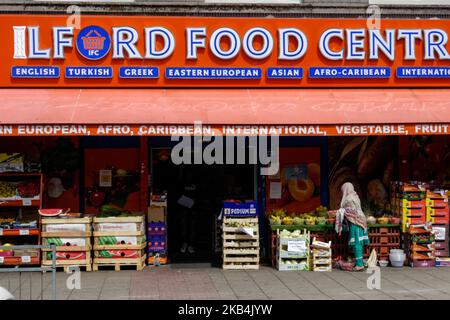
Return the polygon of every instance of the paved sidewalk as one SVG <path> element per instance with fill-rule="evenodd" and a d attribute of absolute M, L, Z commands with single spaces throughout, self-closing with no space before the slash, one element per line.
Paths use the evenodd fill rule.
<path fill-rule="evenodd" d="M 450 299 L 450 268 L 411 269 L 406 267 L 401 269 L 389 268 L 381 269 L 381 290 L 368 290 L 366 283 L 369 274 L 334 271 L 330 273 L 298 272 L 280 272 L 268 267 L 262 267 L 257 271 L 228 271 L 203 265 L 185 266 L 174 265 L 155 268 L 146 268 L 142 271 L 125 270 L 118 272 L 113 271 L 81 272 L 81 290 L 70 290 L 66 288 L 67 273 L 57 272 L 57 299 L 86 299 L 90 300 L 101 299 L 260 299 L 412 299 L 422 300 L 433 299 Z M 24 274 L 22 278 L 22 299 L 30 299 L 30 278 L 32 283 L 31 298 L 40 299 L 41 275 L 37 274 L 30 275 Z M 0 286 L 9 287 L 15 296 L 19 296 L 18 285 L 19 281 L 18 274 L 0 274 Z M 44 291 L 44 299 L 51 298 L 50 275 L 43 277 Z"/>

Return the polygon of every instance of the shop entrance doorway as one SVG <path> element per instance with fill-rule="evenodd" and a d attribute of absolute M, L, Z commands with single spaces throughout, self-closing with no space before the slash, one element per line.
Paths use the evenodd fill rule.
<path fill-rule="evenodd" d="M 170 149 L 151 149 L 152 162 L 151 173 L 152 180 L 151 191 L 157 193 L 167 192 L 168 198 L 167 223 L 169 261 L 176 263 L 184 262 L 191 263 L 213 261 L 215 257 L 214 250 L 214 237 L 215 221 L 220 213 L 222 202 L 227 199 L 249 200 L 254 198 L 256 193 L 255 170 L 254 165 L 174 165 L 170 159 Z M 187 208 L 182 205 L 180 199 L 184 196 L 194 200 L 193 208 Z M 183 245 L 187 241 L 188 248 Z"/>

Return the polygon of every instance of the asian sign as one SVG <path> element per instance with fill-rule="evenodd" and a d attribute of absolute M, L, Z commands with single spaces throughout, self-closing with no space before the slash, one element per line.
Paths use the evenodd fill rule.
<path fill-rule="evenodd" d="M 437 20 L 382 20 L 381 29 L 367 29 L 365 19 L 331 19 L 219 18 L 82 16 L 80 30 L 66 25 L 67 16 L 22 15 L 2 15 L 0 29 L 3 39 L 0 55 L 2 63 L 0 70 L 0 86 L 5 87 L 262 87 L 444 87 L 450 86 L 450 47 L 448 43 L 449 21 Z"/>

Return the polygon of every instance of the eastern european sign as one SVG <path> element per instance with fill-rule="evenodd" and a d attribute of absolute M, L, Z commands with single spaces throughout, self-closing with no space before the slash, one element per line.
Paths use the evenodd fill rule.
<path fill-rule="evenodd" d="M 3 39 L 0 55 L 0 86 L 5 87 L 183 87 L 345 87 L 446 87 L 450 86 L 450 47 L 448 40 L 450 25 L 449 20 L 382 20 L 380 29 L 369 28 L 365 19 L 266 19 L 250 18 L 160 17 L 82 16 L 80 28 L 67 24 L 68 16 L 32 15 L 2 15 L 0 19 L 0 29 Z"/>

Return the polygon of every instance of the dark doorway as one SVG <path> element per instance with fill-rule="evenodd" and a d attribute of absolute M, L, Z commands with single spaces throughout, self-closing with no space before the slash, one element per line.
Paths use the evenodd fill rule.
<path fill-rule="evenodd" d="M 246 200 L 254 198 L 255 183 L 254 178 L 254 165 L 174 165 L 170 159 L 170 149 L 152 149 L 151 155 L 152 159 L 152 192 L 157 193 L 167 191 L 168 197 L 168 212 L 167 217 L 168 247 L 169 261 L 174 262 L 184 262 L 188 263 L 212 261 L 214 257 L 214 231 L 215 221 L 221 210 L 222 201 L 228 199 L 239 199 Z M 195 202 L 192 211 L 186 210 L 178 203 L 185 190 L 184 186 L 192 184 L 196 185 Z M 187 230 L 188 239 L 194 250 L 194 253 L 182 252 L 183 242 L 187 239 L 182 239 Z M 182 216 L 188 213 L 188 219 Z"/>

